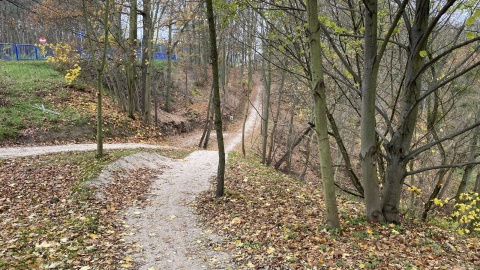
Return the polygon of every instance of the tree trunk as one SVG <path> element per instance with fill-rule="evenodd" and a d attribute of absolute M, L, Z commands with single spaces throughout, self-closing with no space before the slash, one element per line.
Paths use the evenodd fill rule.
<path fill-rule="evenodd" d="M 320 43 L 320 28 L 318 19 L 317 0 L 307 0 L 307 15 L 309 35 L 310 61 L 312 76 L 311 86 L 312 88 L 315 106 L 315 128 L 316 132 L 322 177 L 327 218 L 327 226 L 332 229 L 340 229 L 340 224 L 336 200 L 334 179 L 332 161 L 330 150 L 330 145 L 328 135 L 326 109 L 326 99 L 325 86 L 323 74 L 322 53 Z"/>
<path fill-rule="evenodd" d="M 406 166 L 409 160 L 405 160 L 405 154 L 409 151 L 418 117 L 418 107 L 417 99 L 420 95 L 421 87 L 421 76 L 417 76 L 423 65 L 423 59 L 419 54 L 426 49 L 426 34 L 428 26 L 430 2 L 429 0 L 416 1 L 415 19 L 410 32 L 409 41 L 409 45 L 410 53 L 406 67 L 404 95 L 400 118 L 400 122 L 396 130 L 386 148 L 387 154 L 387 160 L 386 179 L 383 192 L 382 210 L 387 222 L 399 223 L 399 205 L 403 184 L 406 174 Z"/>
<path fill-rule="evenodd" d="M 143 122 L 146 124 L 152 124 L 151 109 L 151 56 L 152 45 L 151 41 L 153 36 L 153 25 L 151 13 L 151 0 L 144 0 L 143 3 L 144 9 L 142 14 L 143 16 L 143 36 L 142 43 L 143 47 L 142 60 L 142 91 L 144 100 L 143 105 Z"/>
<path fill-rule="evenodd" d="M 269 116 L 270 104 L 271 80 L 271 67 L 270 62 L 266 63 L 267 60 L 263 60 L 263 66 L 262 70 L 264 86 L 263 96 L 262 109 L 262 160 L 262 164 L 267 164 L 267 155 L 268 133 Z"/>
<path fill-rule="evenodd" d="M 299 137 L 294 143 L 294 136 L 293 132 L 294 122 L 295 109 L 296 101 L 296 97 L 294 97 L 294 100 L 291 105 L 290 116 L 289 127 L 288 131 L 287 144 L 287 150 L 285 154 L 287 163 L 286 170 L 287 174 L 291 172 L 291 158 L 293 151 L 297 144 L 296 145 L 297 140 L 299 144 L 302 139 L 303 139 L 303 136 Z"/>
<path fill-rule="evenodd" d="M 172 55 L 172 22 L 170 22 L 168 26 L 168 31 L 167 52 L 167 70 L 166 68 L 167 73 L 165 101 L 165 109 L 167 112 L 171 112 L 171 103 L 172 81 L 172 59 L 171 61 Z"/>
<path fill-rule="evenodd" d="M 129 55 L 128 63 L 126 71 L 127 82 L 128 94 L 128 117 L 134 120 L 135 102 L 136 80 L 136 66 L 137 34 L 137 0 L 130 0 L 129 26 L 129 51 L 128 55 Z"/>
<path fill-rule="evenodd" d="M 273 119 L 273 124 L 270 136 L 270 141 L 268 153 L 267 158 L 267 164 L 270 165 L 272 161 L 273 150 L 275 146 L 275 137 L 278 124 L 278 120 L 279 118 L 281 105 L 282 97 L 284 90 L 283 90 L 285 78 L 285 73 L 286 72 L 282 71 L 280 87 L 279 86 L 277 105 L 276 111 L 275 115 Z"/>
<path fill-rule="evenodd" d="M 480 128 L 476 127 L 473 131 L 472 141 L 469 148 L 469 154 L 467 162 L 474 162 L 477 157 L 479 154 L 480 145 L 479 146 L 480 140 Z M 463 173 L 462 179 L 457 191 L 456 195 L 457 199 L 460 194 L 465 192 L 467 187 L 468 179 L 470 179 L 472 173 L 475 166 L 473 165 L 467 165 L 464 170 L 464 175 Z M 476 118 L 477 122 L 478 121 L 480 120 L 480 111 L 477 111 Z M 475 190 L 477 189 L 476 187 Z"/>
<path fill-rule="evenodd" d="M 206 149 L 208 145 L 209 135 L 209 131 L 211 127 L 211 118 L 210 114 L 212 106 L 213 96 L 213 86 L 212 88 L 209 95 L 209 101 L 207 107 L 207 113 L 205 121 L 205 125 L 204 130 L 201 137 L 198 147 L 202 147 L 205 139 L 205 143 L 203 147 L 204 148 Z"/>
<path fill-rule="evenodd" d="M 245 110 L 243 123 L 242 128 L 242 153 L 244 157 L 246 156 L 245 143 L 245 138 L 246 124 L 249 113 L 250 103 L 250 98 L 251 90 L 249 86 L 246 92 L 246 100 L 247 102 Z"/>
<path fill-rule="evenodd" d="M 97 71 L 97 86 L 98 90 L 97 99 L 97 157 L 103 157 L 103 128 L 102 105 L 102 90 L 103 86 L 102 79 L 106 63 L 106 56 L 108 47 L 108 43 L 109 23 L 110 0 L 105 0 L 105 8 L 103 22 L 104 29 L 103 38 L 103 45 L 101 57 L 100 61 L 98 63 L 94 58 L 94 63 L 96 67 Z M 95 49 L 94 51 L 92 36 L 93 29 L 91 24 L 88 19 L 87 10 L 85 0 L 82 3 L 85 22 L 87 29 L 87 38 L 89 43 L 90 51 L 91 55 L 94 55 Z"/>
<path fill-rule="evenodd" d="M 381 209 L 378 178 L 376 164 L 376 156 L 379 149 L 377 150 L 375 129 L 376 125 L 375 116 L 375 106 L 377 79 L 378 74 L 377 53 L 377 8 L 378 4 L 377 0 L 365 0 L 365 23 L 364 46 L 365 53 L 362 87 L 361 127 L 361 150 L 360 154 L 366 212 L 367 220 L 371 222 L 380 222 L 384 220 Z"/>
<path fill-rule="evenodd" d="M 349 155 L 341 137 L 340 132 L 338 128 L 335 120 L 332 114 L 327 110 L 327 116 L 329 120 L 329 122 L 332 128 L 332 132 L 345 164 L 346 170 L 349 177 L 352 183 L 356 189 L 359 193 L 361 197 L 364 197 L 364 190 L 361 184 L 359 179 L 355 173 L 351 164 L 351 161 Z"/>
<path fill-rule="evenodd" d="M 310 146 L 312 139 L 312 137 L 310 136 L 307 138 L 306 153 L 304 168 L 300 176 L 300 180 L 302 181 L 306 181 L 305 180 L 306 173 L 310 163 L 311 148 Z"/>
<path fill-rule="evenodd" d="M 221 106 L 219 84 L 219 78 L 218 55 L 216 40 L 216 33 L 214 17 L 212 0 L 206 0 L 207 10 L 207 16 L 209 29 L 210 39 L 211 52 L 212 70 L 212 75 L 214 96 L 213 101 L 214 101 L 215 115 L 215 126 L 217 135 L 217 139 L 219 159 L 217 175 L 216 198 L 224 196 L 224 187 L 225 165 L 225 149 L 223 135 L 222 119 Z"/>
<path fill-rule="evenodd" d="M 250 99 L 250 94 L 252 93 L 253 73 L 253 61 L 252 56 L 253 52 L 250 46 L 247 53 L 248 61 L 248 65 L 247 86 L 247 101 L 251 100 Z M 246 156 L 245 145 L 245 126 L 248 115 L 250 104 L 247 104 L 247 106 L 245 110 L 245 114 L 244 121 L 242 129 L 242 153 L 244 157 Z M 249 45 L 253 46 L 254 39 L 253 34 L 249 33 Z M 253 25 L 255 25 L 254 21 L 253 20 Z"/>
<path fill-rule="evenodd" d="M 475 184 L 473 192 L 476 193 L 480 192 L 480 169 L 476 169 L 478 170 L 477 173 Z"/>

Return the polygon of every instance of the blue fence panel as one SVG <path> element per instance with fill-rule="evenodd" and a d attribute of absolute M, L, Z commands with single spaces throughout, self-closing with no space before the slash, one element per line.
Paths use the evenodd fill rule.
<path fill-rule="evenodd" d="M 0 43 L 0 60 L 45 60 L 49 56 L 54 56 L 52 49 L 47 46 L 43 51 L 38 47 L 32 44 L 24 44 L 4 43 Z M 161 52 L 157 52 L 154 56 L 154 60 L 166 60 L 168 57 L 166 53 Z M 87 59 L 91 57 L 89 53 L 81 48 L 78 51 L 80 58 Z M 115 56 L 114 51 L 110 50 L 107 53 L 109 58 L 114 58 Z M 142 55 L 141 50 L 137 52 L 137 58 L 140 59 Z M 178 60 L 176 54 L 172 54 L 171 60 Z"/>
<path fill-rule="evenodd" d="M 0 59 L 3 60 L 16 60 L 15 48 L 15 44 L 7 43 L 0 43 Z"/>
<path fill-rule="evenodd" d="M 16 52 L 17 60 L 38 60 L 38 49 L 35 45 L 29 44 L 16 44 Z"/>

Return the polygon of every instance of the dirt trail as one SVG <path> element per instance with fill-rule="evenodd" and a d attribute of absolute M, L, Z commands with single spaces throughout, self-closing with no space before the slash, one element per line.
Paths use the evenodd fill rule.
<path fill-rule="evenodd" d="M 87 151 L 96 150 L 97 144 L 68 144 L 66 145 L 40 146 L 16 147 L 12 147 L 0 148 L 0 158 L 6 158 L 19 157 L 39 155 L 62 152 L 77 151 Z M 104 150 L 115 149 L 132 149 L 137 148 L 160 149 L 175 149 L 175 147 L 167 146 L 154 145 L 135 143 L 121 143 L 117 144 L 104 144 Z"/>
<path fill-rule="evenodd" d="M 216 174 L 218 163 L 218 151 L 197 150 L 193 152 L 183 160 L 175 160 L 152 153 L 140 153 L 123 158 L 108 166 L 92 184 L 101 185 L 108 183 L 111 176 L 109 172 L 115 170 L 119 167 L 130 169 L 139 169 L 143 168 L 158 169 L 160 173 L 152 182 L 147 198 L 150 204 L 142 208 L 131 207 L 125 211 L 126 220 L 124 225 L 128 231 L 125 236 L 125 242 L 128 248 L 127 254 L 140 269 L 156 270 L 163 269 L 234 269 L 231 259 L 227 253 L 213 250 L 215 243 L 222 241 L 221 237 L 203 229 L 200 222 L 194 212 L 192 205 L 199 194 L 209 189 L 212 180 Z M 0 148 L 0 158 L 17 157 L 69 151 L 87 151 L 96 149 L 96 144 L 70 144 L 70 145 L 6 148 Z M 257 121 L 257 111 L 259 107 L 261 96 L 261 91 L 257 91 L 253 104 L 256 109 L 250 106 L 246 126 L 246 133 L 252 132 Z M 166 148 L 171 149 L 175 147 L 141 144 L 105 144 L 104 149 L 147 148 Z M 230 133 L 225 136 L 227 156 L 241 141 L 242 135 L 241 129 L 235 133 Z M 186 137 L 186 141 L 194 142 L 199 140 Z M 189 136 L 198 136 L 198 134 L 193 134 Z"/>
<path fill-rule="evenodd" d="M 126 213 L 126 226 L 130 228 L 130 232 L 126 237 L 127 244 L 131 247 L 131 258 L 142 265 L 139 269 L 234 269 L 231 259 L 227 253 L 213 250 L 215 243 L 220 242 L 221 238 L 209 231 L 203 230 L 194 212 L 192 205 L 195 201 L 196 196 L 210 187 L 210 181 L 216 174 L 218 163 L 218 152 L 214 151 L 197 150 L 182 160 L 165 159 L 160 163 L 168 168 L 152 183 L 148 198 L 152 203 L 144 208 L 130 208 Z M 226 144 L 226 153 L 232 151 L 241 140 L 242 135 L 241 131 L 230 135 Z M 257 117 L 257 111 L 251 108 L 246 124 L 246 131 L 252 131 L 255 125 Z M 260 90 L 258 92 L 253 105 L 258 108 L 260 101 Z"/>

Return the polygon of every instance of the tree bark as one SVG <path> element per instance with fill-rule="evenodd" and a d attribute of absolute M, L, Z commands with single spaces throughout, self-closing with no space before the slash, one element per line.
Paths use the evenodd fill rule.
<path fill-rule="evenodd" d="M 479 129 L 478 127 L 473 130 L 472 141 L 469 148 L 469 154 L 467 162 L 474 162 L 479 154 L 480 145 L 479 146 L 480 140 L 480 127 Z M 467 187 L 468 180 L 471 176 L 473 172 L 474 166 L 476 165 L 472 164 L 471 165 L 467 165 L 464 169 L 464 174 L 463 174 L 461 182 L 456 193 L 456 197 L 458 198 L 460 194 L 464 193 L 466 191 Z M 476 115 L 476 120 L 480 122 L 480 111 L 478 111 Z"/>
<path fill-rule="evenodd" d="M 214 101 L 215 115 L 215 125 L 217 137 L 219 160 L 217 173 L 216 198 L 224 196 L 224 187 L 225 165 L 225 149 L 223 135 L 221 105 L 219 83 L 219 77 L 218 54 L 217 48 L 215 22 L 214 17 L 212 0 L 206 0 L 207 12 L 207 17 L 209 29 L 211 51 L 212 71 L 212 75 L 214 96 L 213 101 Z"/>
<path fill-rule="evenodd" d="M 201 137 L 198 147 L 202 147 L 202 143 L 204 145 L 203 148 L 206 149 L 208 145 L 209 135 L 209 131 L 211 127 L 211 118 L 210 114 L 212 106 L 213 96 L 213 86 L 212 88 L 209 95 L 209 101 L 207 107 L 207 113 L 205 121 L 205 125 L 204 130 Z M 205 140 L 205 145 L 204 143 Z"/>
<path fill-rule="evenodd" d="M 105 2 L 103 24 L 104 27 L 103 38 L 104 36 L 101 58 L 99 62 L 94 58 L 93 60 L 97 70 L 97 91 L 98 89 L 97 98 L 97 152 L 96 157 L 103 157 L 103 128 L 102 105 L 102 90 L 103 86 L 102 79 L 106 63 L 106 56 L 108 47 L 109 21 L 109 15 L 111 0 L 106 0 Z M 85 0 L 83 0 L 82 3 L 85 22 L 87 29 L 87 38 L 89 43 L 90 51 L 91 55 L 95 55 L 92 37 L 93 28 L 91 24 L 88 19 L 87 10 Z"/>
<path fill-rule="evenodd" d="M 309 123 L 309 126 L 304 130 L 300 136 L 298 136 L 292 144 L 293 145 L 289 146 L 287 150 L 283 156 L 276 162 L 274 168 L 278 170 L 283 163 L 287 160 L 291 153 L 295 148 L 297 146 L 298 146 L 303 139 L 304 138 L 313 130 L 315 130 L 315 125 L 311 123 Z"/>
<path fill-rule="evenodd" d="M 364 59 L 364 65 L 362 86 L 361 128 L 361 150 L 360 154 L 365 202 L 366 208 L 366 217 L 369 222 L 380 222 L 385 219 L 381 211 L 381 204 L 379 194 L 379 186 L 376 165 L 376 156 L 379 149 L 376 143 L 376 137 L 375 130 L 376 126 L 375 115 L 375 103 L 378 72 L 377 45 L 377 16 L 378 0 L 365 0 L 365 10 Z"/>
<path fill-rule="evenodd" d="M 359 179 L 355 173 L 351 164 L 351 161 L 349 155 L 341 137 L 340 132 L 338 128 L 335 120 L 332 114 L 327 110 L 327 116 L 329 120 L 329 122 L 332 128 L 333 137 L 335 138 L 337 145 L 339 148 L 341 154 L 344 161 L 347 173 L 352 183 L 363 199 L 364 195 L 364 189 Z"/>
<path fill-rule="evenodd" d="M 422 68 L 424 59 L 420 56 L 420 52 L 425 50 L 427 38 L 424 38 L 427 32 L 429 16 L 430 0 L 421 0 L 416 1 L 415 18 L 410 32 L 409 43 L 410 54 L 407 63 L 406 69 L 404 95 L 399 124 L 386 148 L 387 154 L 387 160 L 386 179 L 383 191 L 382 210 L 387 222 L 400 223 L 399 206 L 402 188 L 406 174 L 406 166 L 409 160 L 404 155 L 409 151 L 418 117 L 418 107 L 417 99 L 420 95 L 421 87 L 421 78 L 418 74 Z"/>
<path fill-rule="evenodd" d="M 270 141 L 268 153 L 267 158 L 267 164 L 270 165 L 272 161 L 273 157 L 272 157 L 276 142 L 275 139 L 278 123 L 278 121 L 280 113 L 281 103 L 284 90 L 283 90 L 285 79 L 285 73 L 283 70 L 281 76 L 281 81 L 279 89 L 276 112 L 275 115 L 272 120 L 273 120 L 273 124 L 270 136 Z"/>
<path fill-rule="evenodd" d="M 328 135 L 326 110 L 327 112 L 325 86 L 323 73 L 322 54 L 320 43 L 320 28 L 318 19 L 317 0 L 307 0 L 307 14 L 311 68 L 312 73 L 311 78 L 311 84 L 315 106 L 315 128 L 316 132 L 322 177 L 327 218 L 327 226 L 332 229 L 340 229 L 340 224 L 336 200 L 334 179 L 332 161 L 330 150 L 330 145 Z"/>
<path fill-rule="evenodd" d="M 143 122 L 146 124 L 152 124 L 151 107 L 151 68 L 152 42 L 151 42 L 153 35 L 153 26 L 151 10 L 151 0 L 143 0 L 143 31 L 142 46 L 143 50 L 142 57 L 142 91 L 144 100 L 143 105 Z"/>
<path fill-rule="evenodd" d="M 269 117 L 270 103 L 271 81 L 271 66 L 270 62 L 266 62 L 269 60 L 264 60 L 262 67 L 262 73 L 264 89 L 263 93 L 262 112 L 262 161 L 261 159 L 262 164 L 267 164 L 267 155 L 268 133 Z M 265 45 L 263 49 L 267 49 Z"/>
<path fill-rule="evenodd" d="M 129 26 L 129 39 L 128 55 L 129 55 L 127 68 L 126 71 L 127 82 L 128 94 L 128 117 L 134 120 L 135 105 L 135 101 L 136 81 L 137 77 L 136 70 L 136 66 L 137 34 L 137 0 L 130 0 Z"/>
<path fill-rule="evenodd" d="M 172 55 L 172 23 L 170 20 L 168 27 L 168 31 L 167 50 L 167 68 L 166 70 L 167 74 L 165 100 L 165 109 L 167 112 L 171 112 L 171 103 L 172 81 L 172 59 L 171 61 Z M 172 10 L 173 8 L 172 7 L 170 12 L 174 12 Z"/>
<path fill-rule="evenodd" d="M 475 185 L 473 191 L 473 192 L 477 193 L 480 192 L 480 169 L 478 169 L 476 178 Z"/>

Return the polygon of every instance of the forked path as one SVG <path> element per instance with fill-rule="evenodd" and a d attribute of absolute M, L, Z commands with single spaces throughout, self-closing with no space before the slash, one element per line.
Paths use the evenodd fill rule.
<path fill-rule="evenodd" d="M 176 160 L 164 158 L 160 165 L 166 166 L 162 174 L 157 177 L 152 184 L 148 197 L 150 205 L 143 208 L 128 208 L 126 224 L 130 231 L 126 237 L 127 245 L 129 245 L 133 261 L 141 264 L 140 269 L 152 270 L 169 269 L 233 269 L 229 255 L 223 252 L 214 250 L 215 243 L 221 241 L 220 237 L 202 228 L 192 206 L 197 196 L 210 187 L 210 180 L 217 174 L 218 158 L 218 151 L 197 150 L 182 160 Z M 241 131 L 229 138 L 226 144 L 226 153 L 230 152 L 241 141 L 242 135 Z M 246 131 L 253 130 L 257 117 L 257 111 L 251 108 L 246 124 Z M 260 101 L 260 91 L 258 91 L 253 106 L 258 108 Z"/>
<path fill-rule="evenodd" d="M 234 269 L 231 259 L 228 254 L 213 249 L 215 242 L 220 242 L 222 238 L 202 228 L 192 205 L 199 194 L 209 189 L 212 180 L 217 173 L 218 161 L 218 151 L 197 150 L 182 160 L 176 160 L 150 153 L 140 153 L 120 159 L 103 171 L 98 180 L 97 184 L 103 184 L 108 182 L 109 172 L 119 166 L 124 168 L 139 169 L 143 167 L 162 170 L 160 174 L 154 179 L 147 195 L 149 205 L 141 208 L 132 207 L 126 210 L 126 220 L 124 225 L 127 229 L 125 241 L 128 248 L 127 255 L 141 269 L 151 270 L 188 269 Z M 0 158 L 18 157 L 70 151 L 87 151 L 96 149 L 96 144 L 72 144 L 70 145 L 6 148 L 0 148 Z M 261 91 L 257 91 L 253 104 L 250 108 L 245 127 L 245 132 L 251 132 L 257 121 L 257 112 L 260 103 Z M 105 144 L 104 149 L 149 148 L 171 148 L 173 147 L 141 144 Z M 231 152 L 241 141 L 243 132 L 239 131 L 226 137 L 226 153 Z"/>

